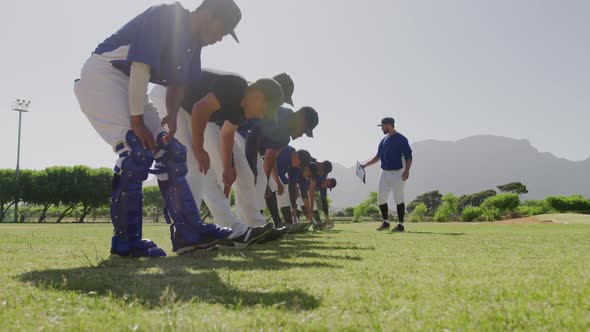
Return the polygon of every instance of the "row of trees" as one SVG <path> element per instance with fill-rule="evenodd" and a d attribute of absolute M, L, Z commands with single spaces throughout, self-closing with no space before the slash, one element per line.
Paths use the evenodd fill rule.
<path fill-rule="evenodd" d="M 471 194 L 462 195 L 458 197 L 451 193 L 444 195 L 438 191 L 434 191 L 422 194 L 409 204 L 407 209 L 410 214 L 409 219 L 414 222 L 420 222 L 427 218 L 439 222 L 446 222 L 452 220 L 470 221 L 479 220 L 494 221 L 508 215 L 512 217 L 537 215 L 552 212 L 568 212 L 573 211 L 590 213 L 590 200 L 579 195 L 568 197 L 549 197 L 544 200 L 533 200 L 521 202 L 520 195 L 528 193 L 526 186 L 518 181 L 498 186 L 499 193 L 495 190 L 487 190 Z M 377 193 L 371 193 L 369 198 L 354 208 L 348 208 L 338 213 L 337 216 L 344 217 L 352 217 L 355 222 L 363 221 L 363 217 L 380 218 L 380 214 L 377 202 Z M 390 216 L 390 220 L 394 220 L 396 216 Z"/>
<path fill-rule="evenodd" d="M 80 212 L 78 221 L 82 223 L 92 210 L 107 205 L 111 187 L 112 170 L 104 168 L 94 169 L 84 166 L 77 166 L 73 167 L 51 167 L 44 170 L 23 170 L 20 174 L 20 181 L 17 192 L 15 170 L 0 170 L 0 221 L 5 221 L 7 213 L 13 205 L 18 194 L 19 201 L 23 203 L 23 209 L 19 210 L 21 214 L 35 207 L 41 207 L 41 212 L 37 222 L 44 222 L 47 218 L 47 213 L 51 207 L 59 208 L 61 211 L 57 219 L 59 223 L 76 209 Z"/>

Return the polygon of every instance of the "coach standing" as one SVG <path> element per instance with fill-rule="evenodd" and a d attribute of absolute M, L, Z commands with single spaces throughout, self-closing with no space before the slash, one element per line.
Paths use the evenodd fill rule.
<path fill-rule="evenodd" d="M 409 177 L 412 164 L 412 151 L 407 138 L 395 130 L 395 119 L 387 117 L 382 120 L 380 126 L 386 136 L 381 141 L 379 145 L 377 155 L 361 167 L 365 168 L 375 164 L 379 161 L 381 161 L 382 172 L 379 184 L 378 201 L 383 220 L 382 225 L 376 230 L 381 231 L 389 229 L 390 225 L 388 218 L 388 207 L 387 200 L 391 193 L 393 193 L 394 201 L 397 206 L 397 212 L 399 220 L 398 225 L 391 231 L 398 232 L 404 232 L 404 227 L 403 223 L 405 214 L 404 189 L 405 183 Z"/>

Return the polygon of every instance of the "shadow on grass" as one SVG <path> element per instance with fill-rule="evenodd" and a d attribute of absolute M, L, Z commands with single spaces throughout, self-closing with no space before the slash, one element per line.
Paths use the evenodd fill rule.
<path fill-rule="evenodd" d="M 111 258 L 98 263 L 94 266 L 69 269 L 51 269 L 28 272 L 18 276 L 18 280 L 32 284 L 38 288 L 114 297 L 123 300 L 135 300 L 148 308 L 152 308 L 193 301 L 215 304 L 221 304 L 231 309 L 250 306 L 262 306 L 295 311 L 316 309 L 320 303 L 319 299 L 301 289 L 285 287 L 275 290 L 256 288 L 256 283 L 249 282 L 253 289 L 244 289 L 231 271 L 247 271 L 251 273 L 258 271 L 282 271 L 294 268 L 311 270 L 341 268 L 337 263 L 342 260 L 361 261 L 360 257 L 351 256 L 348 251 L 360 250 L 354 243 L 338 242 L 337 247 L 318 240 L 322 236 L 311 234 L 288 236 L 281 240 L 262 245 L 256 245 L 243 252 L 231 249 L 221 249 L 213 252 L 197 253 L 181 256 L 171 256 L 161 259 L 135 259 Z M 344 253 L 337 252 L 344 249 Z"/>
<path fill-rule="evenodd" d="M 427 232 L 411 231 L 407 231 L 404 233 L 409 234 L 413 234 L 432 235 L 437 235 L 454 236 L 458 236 L 465 235 L 465 233 L 451 233 L 433 232 Z M 390 234 L 399 234 L 401 233 L 390 232 Z"/>

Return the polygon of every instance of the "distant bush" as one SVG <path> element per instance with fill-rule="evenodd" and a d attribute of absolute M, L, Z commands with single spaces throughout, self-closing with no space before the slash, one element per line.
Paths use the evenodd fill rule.
<path fill-rule="evenodd" d="M 554 211 L 546 200 L 530 200 L 522 203 L 522 205 L 518 207 L 517 212 L 523 215 L 528 216 L 533 216 L 545 214 L 550 213 Z"/>
<path fill-rule="evenodd" d="M 441 204 L 443 196 L 438 190 L 420 194 L 417 198 L 408 205 L 407 210 L 408 212 L 412 213 L 416 207 L 420 204 L 424 204 L 427 209 L 426 215 L 433 216 L 435 212 Z"/>
<path fill-rule="evenodd" d="M 471 222 L 481 217 L 483 212 L 481 208 L 477 207 L 467 206 L 469 207 L 464 208 L 462 213 L 461 216 L 461 220 L 464 222 Z"/>
<path fill-rule="evenodd" d="M 487 208 L 481 210 L 481 216 L 485 217 L 486 220 L 492 222 L 498 220 L 502 215 L 501 211 L 499 209 L 495 208 Z"/>
<path fill-rule="evenodd" d="M 560 212 L 586 211 L 590 210 L 590 200 L 580 195 L 575 195 L 568 197 L 548 197 L 546 200 L 550 207 Z"/>
<path fill-rule="evenodd" d="M 478 207 L 488 198 L 496 195 L 497 194 L 495 190 L 487 190 L 481 192 L 468 195 L 462 195 L 458 200 L 457 206 L 458 212 L 462 212 L 465 208 L 469 206 L 474 207 Z"/>
<path fill-rule="evenodd" d="M 410 221 L 413 222 L 422 222 L 428 210 L 426 205 L 423 203 L 417 204 L 410 216 Z"/>
<path fill-rule="evenodd" d="M 336 212 L 334 216 L 336 217 L 343 218 L 341 217 L 345 217 L 347 216 L 345 212 L 343 211 L 340 211 Z"/>
<path fill-rule="evenodd" d="M 485 200 L 481 206 L 485 209 L 492 210 L 499 210 L 500 213 L 511 212 L 516 210 L 520 204 L 520 199 L 518 194 L 514 193 L 505 193 L 490 197 Z"/>
<path fill-rule="evenodd" d="M 458 199 L 456 196 L 451 193 L 445 195 L 442 199 L 443 203 L 436 211 L 434 215 L 434 221 L 439 222 L 448 222 L 451 218 L 451 216 L 457 213 Z"/>

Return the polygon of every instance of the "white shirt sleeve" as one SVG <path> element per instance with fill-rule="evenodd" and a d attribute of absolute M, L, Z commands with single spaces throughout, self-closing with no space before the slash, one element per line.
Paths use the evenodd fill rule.
<path fill-rule="evenodd" d="M 129 86 L 129 108 L 131 116 L 135 116 L 142 115 L 144 112 L 145 101 L 147 93 L 148 84 L 150 79 L 150 66 L 146 64 L 137 62 L 133 62 L 131 66 Z"/>

